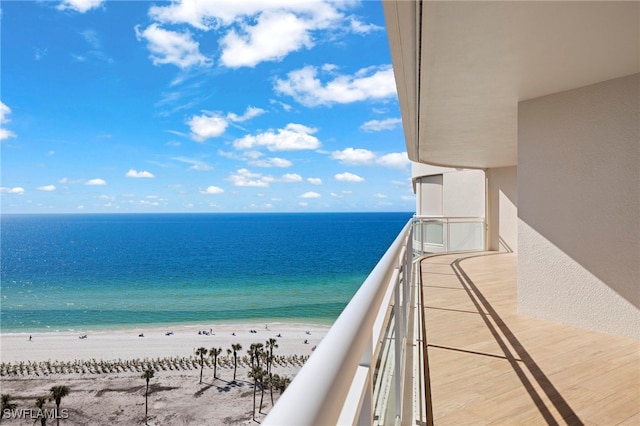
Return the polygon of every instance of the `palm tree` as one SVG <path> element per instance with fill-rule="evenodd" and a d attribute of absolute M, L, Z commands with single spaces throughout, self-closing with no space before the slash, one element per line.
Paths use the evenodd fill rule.
<path fill-rule="evenodd" d="M 237 343 L 236 344 L 232 344 L 232 348 L 234 360 L 234 373 L 233 378 L 234 382 L 236 380 L 237 360 L 237 352 L 241 350 L 242 350 L 242 348 L 241 344 Z"/>
<path fill-rule="evenodd" d="M 274 403 L 273 394 L 273 378 L 272 374 L 273 354 L 273 350 L 278 347 L 276 338 L 269 338 L 266 342 L 266 347 L 268 351 L 267 364 L 267 370 L 270 393 L 271 401 L 272 407 Z"/>
<path fill-rule="evenodd" d="M 60 418 L 59 413 L 59 409 L 62 398 L 68 395 L 70 391 L 69 387 L 62 385 L 54 386 L 50 389 L 51 394 L 50 400 L 55 400 L 56 406 L 56 415 L 57 425 L 59 426 L 59 422 Z"/>
<path fill-rule="evenodd" d="M 1 394 L 1 398 L 0 417 L 0 422 L 4 415 L 4 411 L 7 410 L 13 410 L 15 409 L 17 405 L 15 403 L 11 403 L 12 396 L 9 394 Z"/>
<path fill-rule="evenodd" d="M 209 356 L 213 357 L 214 363 L 214 381 L 217 377 L 217 358 L 221 353 L 222 352 L 222 348 L 211 348 L 209 352 Z"/>
<path fill-rule="evenodd" d="M 263 344 L 261 343 L 254 343 L 250 345 L 250 349 L 246 353 L 250 356 L 251 362 L 251 368 L 255 365 L 260 366 L 261 355 L 263 354 Z"/>
<path fill-rule="evenodd" d="M 264 371 L 261 367 L 257 366 L 253 366 L 251 370 L 248 375 L 251 379 L 252 377 L 254 381 L 253 398 L 253 410 L 252 417 L 254 421 L 256 420 L 255 416 L 256 406 L 256 395 L 257 385 L 259 381 L 261 381 L 264 375 Z"/>
<path fill-rule="evenodd" d="M 39 410 L 37 417 L 38 418 L 40 418 L 41 426 L 46 426 L 46 416 L 43 412 L 43 408 L 47 398 L 46 396 L 39 396 L 41 397 L 37 397 L 35 404 L 36 406 Z"/>
<path fill-rule="evenodd" d="M 149 368 L 144 371 L 144 372 L 141 377 L 142 378 L 146 380 L 145 402 L 145 424 L 147 424 L 148 418 L 148 401 L 149 387 L 149 383 L 150 379 L 154 377 L 154 371 Z"/>
<path fill-rule="evenodd" d="M 291 378 L 286 376 L 282 378 L 281 391 L 282 392 L 284 392 L 287 388 L 291 382 Z"/>
<path fill-rule="evenodd" d="M 290 382 L 292 380 L 286 376 L 282 376 L 282 377 L 277 374 L 273 374 L 272 379 L 272 386 L 282 394 Z"/>
<path fill-rule="evenodd" d="M 200 356 L 200 364 L 201 368 L 200 377 L 200 383 L 202 383 L 203 370 L 204 362 L 204 356 L 206 356 L 208 352 L 206 348 L 202 347 L 199 347 L 195 352 L 196 356 Z"/>

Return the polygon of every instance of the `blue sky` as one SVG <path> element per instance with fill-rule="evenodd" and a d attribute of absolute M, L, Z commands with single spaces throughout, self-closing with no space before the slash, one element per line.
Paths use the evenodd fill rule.
<path fill-rule="evenodd" d="M 285 212 L 362 211 L 413 211 L 415 207 L 381 3 L 376 1 L 295 1 L 177 0 L 172 2 L 77 0 L 54 1 L 4 1 L 1 5 L 0 125 L 2 213 L 87 212 Z"/>

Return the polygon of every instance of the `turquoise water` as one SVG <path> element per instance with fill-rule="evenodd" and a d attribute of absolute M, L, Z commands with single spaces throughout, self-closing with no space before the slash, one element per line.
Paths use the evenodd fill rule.
<path fill-rule="evenodd" d="M 332 213 L 328 214 L 133 214 L 111 215 L 2 215 L 1 220 L 1 249 L 0 326 L 3 332 L 92 329 L 186 323 L 249 321 L 289 321 L 330 324 L 339 314 L 410 217 L 411 213 Z"/>

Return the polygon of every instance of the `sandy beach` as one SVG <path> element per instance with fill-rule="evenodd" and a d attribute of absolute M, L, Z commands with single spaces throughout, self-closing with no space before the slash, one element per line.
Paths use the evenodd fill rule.
<path fill-rule="evenodd" d="M 233 366 L 226 352 L 232 344 L 241 343 L 242 349 L 238 355 L 244 358 L 251 343 L 263 343 L 270 338 L 276 338 L 278 347 L 273 353 L 281 357 L 281 362 L 274 364 L 273 373 L 283 376 L 294 377 L 302 363 L 292 361 L 292 357 L 309 356 L 329 330 L 328 326 L 280 323 L 257 324 L 210 324 L 108 331 L 0 334 L 0 362 L 15 364 L 19 363 L 74 362 L 93 359 L 107 361 L 167 358 L 192 357 L 197 348 L 221 348 L 225 361 L 218 364 L 217 379 L 213 379 L 213 368 L 204 366 L 203 383 L 199 383 L 199 366 L 159 368 L 150 382 L 149 405 L 149 425 L 193 425 L 252 424 L 253 380 L 248 377 L 249 368 L 247 363 L 239 363 L 235 382 L 233 378 Z M 61 408 L 68 409 L 60 424 L 71 425 L 121 425 L 144 424 L 144 405 L 145 383 L 139 371 L 124 369 L 98 373 L 92 370 L 83 373 L 67 370 L 63 373 L 44 373 L 38 369 L 38 373 L 7 374 L 1 377 L 1 392 L 12 396 L 17 408 L 27 410 L 19 414 L 20 419 L 3 417 L 4 424 L 33 424 L 36 412 L 35 401 L 38 396 L 46 395 L 52 386 L 63 385 L 70 387 L 70 394 L 62 399 Z M 264 397 L 263 413 L 267 413 L 271 406 L 268 389 Z M 46 402 L 45 409 L 55 409 L 55 402 Z M 258 414 L 256 420 L 264 419 L 264 414 Z M 260 400 L 260 389 L 258 389 L 258 405 Z M 274 401 L 280 393 L 274 392 Z"/>

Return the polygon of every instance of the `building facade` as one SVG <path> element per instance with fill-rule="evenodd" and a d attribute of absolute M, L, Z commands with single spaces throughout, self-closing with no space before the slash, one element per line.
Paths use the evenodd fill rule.
<path fill-rule="evenodd" d="M 485 217 L 487 249 L 518 253 L 517 287 L 519 313 L 606 333 L 640 339 L 640 2 L 512 2 L 384 1 L 384 7 L 408 154 L 412 161 L 417 215 Z"/>

